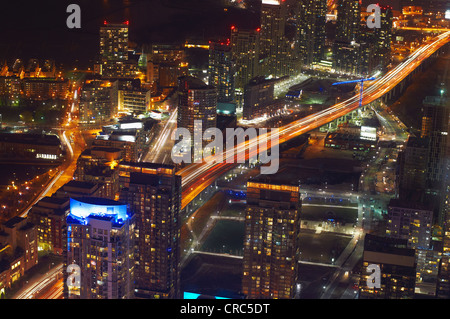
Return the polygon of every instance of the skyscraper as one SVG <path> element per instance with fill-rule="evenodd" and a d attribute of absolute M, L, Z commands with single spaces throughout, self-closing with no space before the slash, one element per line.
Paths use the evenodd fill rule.
<path fill-rule="evenodd" d="M 129 25 L 128 22 L 117 24 L 108 23 L 105 21 L 103 26 L 100 27 L 99 56 L 99 73 L 106 77 L 128 77 L 131 73 L 132 65 L 128 60 L 128 29 Z"/>
<path fill-rule="evenodd" d="M 429 138 L 419 138 L 411 136 L 409 138 L 405 148 L 400 152 L 398 157 L 399 169 L 398 182 L 399 198 L 406 201 L 411 201 L 413 200 L 420 201 L 424 200 L 423 195 L 426 189 L 427 163 L 429 148 Z"/>
<path fill-rule="evenodd" d="M 129 209 L 134 212 L 136 219 L 136 243 L 137 247 L 135 271 L 135 297 L 140 298 L 153 298 L 157 299 L 180 298 L 180 223 L 181 195 L 181 177 L 175 174 L 174 166 L 168 165 L 147 163 L 143 164 L 134 164 L 118 165 L 122 176 L 127 177 L 119 197 L 121 201 L 128 203 Z"/>
<path fill-rule="evenodd" d="M 217 89 L 213 86 L 207 85 L 201 80 L 197 78 L 189 76 L 179 77 L 178 94 L 178 109 L 177 128 L 186 128 L 190 132 L 191 138 L 191 149 L 195 147 L 195 149 L 203 149 L 204 143 L 208 143 L 208 140 L 198 142 L 198 145 L 194 145 L 194 131 L 201 132 L 202 136 L 205 131 L 209 128 L 215 128 L 217 120 Z M 194 162 L 201 159 L 203 155 L 196 152 L 191 152 L 192 158 L 190 159 Z"/>
<path fill-rule="evenodd" d="M 292 56 L 293 50 L 291 53 L 289 42 L 285 35 L 285 27 L 287 16 L 287 5 L 285 0 L 262 0 L 260 20 L 261 22 L 260 35 L 260 58 L 264 59 L 262 74 L 268 75 L 279 76 L 287 75 L 291 72 Z"/>
<path fill-rule="evenodd" d="M 443 242 L 442 257 L 440 266 L 439 271 L 439 277 L 437 289 L 436 293 L 439 298 L 448 299 L 450 296 L 450 196 L 449 198 L 450 190 L 450 143 L 447 143 L 445 164 L 445 172 L 441 190 L 441 213 L 444 218 L 443 225 L 444 235 Z"/>
<path fill-rule="evenodd" d="M 443 180 L 444 166 L 444 160 L 446 155 L 447 139 L 449 128 L 449 116 L 450 112 L 449 107 L 449 100 L 439 96 L 427 96 L 423 102 L 424 110 L 423 112 L 421 136 L 430 138 L 430 143 L 428 159 L 427 178 L 430 184 L 439 183 Z"/>
<path fill-rule="evenodd" d="M 298 27 L 297 33 L 298 41 L 298 54 L 303 63 L 309 66 L 313 64 L 321 61 L 324 55 L 326 33 L 325 28 L 326 20 L 327 0 L 303 0 L 300 4 L 297 23 Z"/>
<path fill-rule="evenodd" d="M 286 6 L 285 1 L 277 0 L 262 0 L 260 22 L 261 20 L 260 41 L 260 54 L 271 58 L 276 58 L 277 52 L 277 47 L 281 38 L 284 36 L 284 32 L 286 17 Z"/>
<path fill-rule="evenodd" d="M 385 67 L 389 65 L 391 60 L 391 44 L 393 36 L 392 27 L 393 29 L 393 11 L 392 7 L 388 6 L 380 6 L 380 10 L 381 16 L 380 15 L 381 24 L 380 28 L 373 28 L 373 31 L 375 39 L 376 53 L 377 59 L 381 65 L 381 66 Z"/>
<path fill-rule="evenodd" d="M 249 299 L 282 299 L 295 297 L 298 274 L 300 215 L 301 201 L 300 197 L 299 186 L 286 185 L 280 181 L 260 179 L 258 177 L 247 182 L 247 204 L 245 222 L 243 273 L 243 292 Z"/>
<path fill-rule="evenodd" d="M 337 17 L 337 23 L 336 38 L 341 40 L 352 41 L 358 41 L 359 39 L 361 19 L 361 8 L 359 0 L 338 0 L 337 9 L 338 12 Z"/>
<path fill-rule="evenodd" d="M 78 287 L 72 280 L 72 273 L 64 272 L 64 283 L 72 282 L 72 285 L 64 284 L 64 294 L 66 299 L 126 299 L 133 298 L 134 258 L 134 223 L 132 213 L 128 211 L 125 204 L 108 199 L 96 198 L 70 198 L 70 212 L 67 218 L 67 240 L 64 255 L 64 269 L 70 269 L 70 265 L 78 266 L 80 283 Z"/>
<path fill-rule="evenodd" d="M 235 90 L 235 63 L 234 61 L 230 42 L 228 40 L 224 42 L 212 42 L 209 46 L 209 56 L 208 79 L 209 85 L 215 86 L 217 88 L 218 98 L 218 102 L 231 102 L 234 100 Z"/>
<path fill-rule="evenodd" d="M 334 70 L 351 74 L 358 74 L 360 70 L 361 58 L 361 45 L 359 41 L 361 14 L 360 4 L 358 0 L 339 0 L 337 6 L 337 22 L 336 37 L 333 46 L 333 50 Z"/>
<path fill-rule="evenodd" d="M 254 77 L 259 74 L 259 58 L 260 36 L 260 28 L 253 30 L 239 29 L 233 26 L 231 28 L 231 48 L 236 67 L 235 86 L 237 89 L 241 89 Z"/>

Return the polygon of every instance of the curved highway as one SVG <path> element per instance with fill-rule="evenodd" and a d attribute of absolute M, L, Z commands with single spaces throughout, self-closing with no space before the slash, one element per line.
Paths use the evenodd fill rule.
<path fill-rule="evenodd" d="M 403 80 L 412 72 L 424 61 L 450 40 L 450 30 L 438 36 L 431 42 L 422 46 L 418 49 L 401 63 L 380 78 L 370 82 L 366 82 L 366 87 L 364 90 L 362 104 L 366 105 L 376 100 L 384 95 L 391 90 Z M 237 164 L 223 162 L 217 163 L 207 159 L 204 162 L 191 164 L 178 172 L 182 177 L 182 209 L 207 187 L 213 183 L 218 177 L 236 165 Z M 358 108 L 359 106 L 359 94 L 358 94 L 346 100 L 316 113 L 290 123 L 279 128 L 279 139 L 278 143 L 282 143 L 307 132 L 324 125 Z M 249 149 L 250 151 L 246 153 L 245 158 L 247 159 L 255 155 L 254 150 L 258 143 L 265 142 L 269 139 L 268 134 L 263 134 L 257 138 L 249 140 L 234 147 L 238 154 L 244 154 L 245 150 Z M 259 147 L 259 152 L 265 151 L 267 147 Z"/>

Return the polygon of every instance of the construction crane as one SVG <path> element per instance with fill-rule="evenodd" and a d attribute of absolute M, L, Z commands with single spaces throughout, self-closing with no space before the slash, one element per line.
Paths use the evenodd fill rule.
<path fill-rule="evenodd" d="M 346 81 L 333 83 L 332 86 L 345 84 L 354 83 L 360 83 L 360 92 L 359 107 L 363 106 L 362 105 L 362 99 L 364 83 L 366 81 L 371 81 L 375 80 L 375 77 L 371 77 L 371 78 L 362 79 Z"/>

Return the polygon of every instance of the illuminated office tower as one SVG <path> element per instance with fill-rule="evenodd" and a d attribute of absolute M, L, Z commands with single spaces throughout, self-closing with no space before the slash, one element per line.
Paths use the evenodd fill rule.
<path fill-rule="evenodd" d="M 309 66 L 319 62 L 323 59 L 324 54 L 326 33 L 325 28 L 326 21 L 327 1 L 325 0 L 302 0 L 300 5 L 297 23 L 298 27 L 297 33 L 298 41 L 298 54 L 303 63 Z"/>
<path fill-rule="evenodd" d="M 229 40 L 224 42 L 212 42 L 209 46 L 209 57 L 208 80 L 209 84 L 217 88 L 218 102 L 231 102 L 234 100 L 235 88 L 235 62 L 234 62 L 230 43 Z"/>
<path fill-rule="evenodd" d="M 299 186 L 286 185 L 276 181 L 256 178 L 247 182 L 247 204 L 245 222 L 244 253 L 243 266 L 243 293 L 250 299 L 285 299 L 293 298 L 296 294 L 296 287 L 298 275 L 300 216 L 301 201 L 300 197 Z"/>
<path fill-rule="evenodd" d="M 407 248 L 407 240 L 403 239 L 397 239 L 366 234 L 364 240 L 364 247 L 360 280 L 359 287 L 359 299 L 410 299 L 414 298 L 416 269 L 415 256 L 415 250 L 411 248 Z M 377 265 L 380 270 L 380 287 L 368 286 L 368 280 L 373 271 L 367 268 L 371 265 Z"/>
<path fill-rule="evenodd" d="M 119 164 L 120 175 L 124 177 L 123 183 L 126 187 L 122 189 L 120 196 L 121 201 L 128 203 L 130 210 L 134 212 L 136 219 L 136 242 L 137 248 L 135 270 L 135 298 L 162 299 L 175 299 L 180 298 L 180 230 L 181 188 L 181 176 L 175 174 L 175 166 L 149 163 L 134 164 Z"/>
<path fill-rule="evenodd" d="M 217 102 L 218 98 L 217 93 L 217 89 L 213 86 L 207 85 L 201 80 L 197 78 L 189 76 L 179 77 L 178 88 L 178 109 L 177 128 L 185 128 L 189 130 L 191 137 L 191 147 L 200 150 L 207 144 L 210 142 L 209 140 L 199 141 L 198 145 L 194 145 L 195 138 L 194 131 L 201 132 L 202 136 L 205 131 L 209 128 L 215 128 L 217 120 Z M 192 151 L 191 153 L 193 162 L 201 160 L 202 154 Z"/>
<path fill-rule="evenodd" d="M 64 269 L 71 265 L 77 265 L 80 272 L 80 284 L 78 288 L 76 284 L 68 286 L 67 282 L 73 279 L 68 272 L 64 272 L 64 295 L 66 299 L 128 299 L 133 298 L 134 258 L 134 226 L 133 215 L 127 211 L 126 204 L 107 199 L 97 198 L 70 198 L 70 212 L 67 217 L 67 241 L 64 253 Z"/>
<path fill-rule="evenodd" d="M 239 29 L 236 27 L 232 26 L 231 31 L 231 39 L 230 43 L 233 56 L 236 65 L 235 86 L 237 89 L 241 89 L 254 77 L 259 74 L 259 57 L 260 35 L 260 28 L 253 30 Z"/>

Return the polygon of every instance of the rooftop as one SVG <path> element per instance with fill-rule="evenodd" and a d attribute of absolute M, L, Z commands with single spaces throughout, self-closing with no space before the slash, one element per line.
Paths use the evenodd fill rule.
<path fill-rule="evenodd" d="M 41 134 L 23 133 L 0 133 L 0 142 L 5 142 L 16 143 L 27 144 L 44 145 L 57 146 L 61 145 L 60 141 L 58 136 L 54 135 Z"/>

